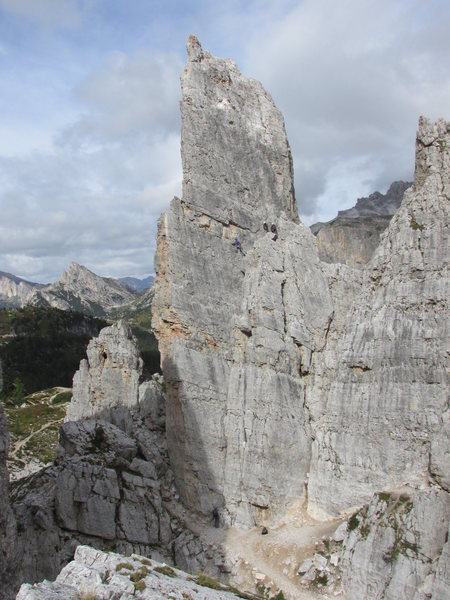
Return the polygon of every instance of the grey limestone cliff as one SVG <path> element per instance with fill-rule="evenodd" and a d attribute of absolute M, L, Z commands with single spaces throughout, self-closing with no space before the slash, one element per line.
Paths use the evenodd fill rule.
<path fill-rule="evenodd" d="M 158 230 L 157 271 L 153 309 L 153 326 L 159 340 L 164 375 L 168 388 L 167 419 L 168 448 L 175 477 L 184 501 L 201 512 L 209 512 L 213 505 L 224 505 L 230 520 L 248 523 L 271 518 L 273 512 L 304 493 L 303 482 L 309 463 L 309 424 L 302 405 L 303 385 L 300 371 L 307 365 L 311 352 L 323 346 L 332 308 L 326 279 L 321 270 L 313 235 L 299 224 L 293 186 L 292 160 L 281 115 L 260 83 L 242 76 L 232 61 L 219 59 L 202 50 L 195 37 L 188 41 L 188 62 L 182 78 L 182 125 L 183 199 L 174 198 L 168 214 L 161 217 Z M 277 236 L 265 232 L 264 223 L 276 225 Z M 236 237 L 241 241 L 241 251 L 232 245 Z"/>
<path fill-rule="evenodd" d="M 412 184 L 408 182 L 398 181 L 391 184 L 385 195 L 376 191 L 367 198 L 359 198 L 355 206 L 349 209 L 340 211 L 335 219 L 327 223 L 317 223 L 311 226 L 312 232 L 316 235 L 320 260 L 331 263 L 343 263 L 353 267 L 362 268 L 369 262 L 380 242 L 381 235 L 400 206 L 404 193 Z"/>
<path fill-rule="evenodd" d="M 334 367 L 330 372 L 328 380 L 314 382 L 328 390 L 324 409 L 314 428 L 313 454 L 309 492 L 309 500 L 335 513 L 369 498 L 372 492 L 406 480 L 426 481 L 435 472 L 449 471 L 443 435 L 448 440 L 448 375 L 445 361 L 449 351 L 448 304 L 450 293 L 448 270 L 449 176 L 449 131 L 445 121 L 431 122 L 421 118 L 417 140 L 415 185 L 406 192 L 402 205 L 387 230 L 375 255 L 365 271 L 361 290 L 355 297 L 345 322 L 343 334 L 335 349 Z M 310 395 L 315 396 L 314 386 Z"/>
<path fill-rule="evenodd" d="M 90 418 L 103 414 L 115 406 L 136 407 L 139 403 L 139 387 L 142 382 L 143 364 L 136 341 L 125 321 L 120 321 L 112 326 L 102 329 L 97 338 L 93 338 L 89 343 L 87 350 L 87 358 L 81 361 L 79 370 L 75 374 L 73 380 L 73 397 L 66 414 L 66 421 L 73 421 Z"/>
<path fill-rule="evenodd" d="M 289 505 L 304 500 L 311 515 L 322 518 L 346 514 L 370 501 L 375 491 L 392 490 L 407 481 L 413 491 L 432 489 L 426 502 L 448 497 L 448 376 L 445 362 L 449 351 L 448 319 L 449 125 L 421 118 L 417 138 L 415 181 L 382 237 L 378 248 L 365 270 L 320 262 L 314 236 L 297 221 L 290 156 L 280 115 L 258 83 L 244 78 L 232 63 L 205 54 L 194 37 L 188 42 L 188 61 L 182 80 L 182 111 L 183 199 L 174 198 L 169 213 L 159 221 L 153 324 L 159 340 L 168 392 L 167 415 L 168 450 L 182 501 L 200 512 L 209 512 L 214 504 L 222 507 L 230 522 L 250 525 L 278 519 Z M 441 567 L 427 571 L 418 566 L 417 578 L 445 576 L 445 548 L 434 553 Z M 264 231 L 263 222 L 276 224 L 276 235 Z M 241 240 L 242 251 L 231 246 L 235 236 Z"/>

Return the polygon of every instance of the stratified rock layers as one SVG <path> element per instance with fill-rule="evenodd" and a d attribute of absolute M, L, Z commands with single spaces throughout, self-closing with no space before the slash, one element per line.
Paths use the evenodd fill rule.
<path fill-rule="evenodd" d="M 313 236 L 306 228 L 299 226 L 293 187 L 292 160 L 281 115 L 260 84 L 241 75 L 233 62 L 215 58 L 203 52 L 196 38 L 189 38 L 188 62 L 182 78 L 182 114 L 183 200 L 173 199 L 169 213 L 161 217 L 159 224 L 153 326 L 159 339 L 164 375 L 168 388 L 167 431 L 171 463 L 183 500 L 193 508 L 208 513 L 214 505 L 225 506 L 232 520 L 253 524 L 262 510 L 264 517 L 302 495 L 309 462 L 309 425 L 303 407 L 302 360 L 323 345 L 332 309 L 326 278 L 322 275 Z M 277 226 L 277 239 L 263 228 L 264 221 Z M 231 245 L 236 237 L 241 241 L 242 252 Z"/>

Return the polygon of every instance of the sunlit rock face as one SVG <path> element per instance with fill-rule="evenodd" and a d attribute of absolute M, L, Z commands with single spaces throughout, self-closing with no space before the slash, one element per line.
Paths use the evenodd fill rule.
<path fill-rule="evenodd" d="M 142 381 L 143 364 L 137 343 L 128 324 L 123 320 L 100 331 L 99 336 L 90 341 L 87 350 L 87 359 L 81 361 L 79 370 L 75 374 L 73 380 L 73 398 L 67 409 L 66 421 L 73 421 L 90 418 L 103 414 L 110 409 L 119 406 L 130 408 L 136 408 L 139 404 L 139 387 Z"/>
<path fill-rule="evenodd" d="M 322 413 L 318 412 L 315 424 L 309 492 L 310 501 L 334 514 L 367 500 L 373 492 L 403 481 L 426 481 L 432 476 L 448 491 L 449 474 L 448 365 L 449 341 L 448 302 L 450 291 L 448 270 L 450 170 L 450 125 L 442 120 L 434 122 L 421 118 L 417 137 L 415 182 L 406 192 L 401 206 L 383 237 L 380 245 L 364 273 L 361 291 L 355 297 L 345 323 L 342 336 L 336 346 L 334 364 L 325 379 L 315 383 L 327 391 Z M 311 397 L 317 398 L 315 387 L 310 390 Z"/>
<path fill-rule="evenodd" d="M 242 76 L 232 61 L 219 59 L 203 51 L 194 37 L 188 41 L 188 62 L 182 77 L 182 125 L 183 199 L 174 198 L 169 211 L 159 222 L 153 325 L 159 339 L 164 376 L 168 386 L 167 427 L 169 455 L 182 498 L 193 508 L 208 513 L 214 505 L 223 506 L 230 520 L 251 524 L 277 515 L 289 502 L 303 496 L 310 455 L 309 424 L 303 405 L 302 369 L 306 368 L 312 352 L 323 347 L 332 309 L 326 277 L 322 273 L 313 236 L 308 229 L 299 224 L 293 186 L 292 160 L 281 114 L 259 82 Z M 264 224 L 275 225 L 277 232 L 266 232 Z M 236 237 L 241 243 L 241 250 L 232 245 Z"/>

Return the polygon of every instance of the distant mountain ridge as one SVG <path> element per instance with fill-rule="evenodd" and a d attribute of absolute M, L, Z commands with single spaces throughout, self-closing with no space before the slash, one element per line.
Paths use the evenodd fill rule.
<path fill-rule="evenodd" d="M 155 277 L 154 275 L 150 275 L 144 279 L 140 279 L 133 277 L 127 277 L 119 278 L 118 282 L 119 281 L 125 285 L 132 290 L 140 293 L 152 287 Z"/>
<path fill-rule="evenodd" d="M 136 278 L 123 278 L 132 282 L 126 283 L 120 280 L 98 276 L 87 268 L 72 261 L 67 270 L 63 272 L 59 280 L 53 283 L 46 285 L 30 282 L 6 272 L 0 272 L 0 308 L 22 308 L 27 305 L 38 306 L 48 306 L 66 310 L 72 310 L 96 316 L 105 316 L 113 310 L 128 304 L 135 299 L 141 288 L 148 289 L 148 280 L 153 280 L 151 276 L 145 280 L 140 280 Z"/>
<path fill-rule="evenodd" d="M 385 195 L 377 191 L 368 196 L 358 199 L 355 206 L 349 209 L 339 211 L 337 217 L 326 223 L 319 222 L 311 225 L 310 229 L 317 239 L 319 256 L 322 261 L 330 263 L 342 263 L 353 267 L 362 268 L 371 258 L 380 241 L 381 234 L 387 227 L 392 217 L 400 206 L 404 193 L 412 184 L 411 182 L 395 181 L 391 185 Z"/>

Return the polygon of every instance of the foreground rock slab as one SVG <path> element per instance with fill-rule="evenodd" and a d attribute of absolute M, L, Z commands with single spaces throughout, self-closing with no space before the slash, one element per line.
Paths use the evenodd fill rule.
<path fill-rule="evenodd" d="M 223 590 L 216 590 L 200 585 L 196 578 L 169 566 L 141 556 L 133 555 L 126 557 L 113 553 L 107 553 L 85 546 L 78 546 L 73 561 L 66 565 L 54 582 L 45 581 L 34 585 L 22 584 L 16 600 L 80 600 L 80 598 L 94 598 L 98 600 L 130 600 L 135 597 L 144 600 L 161 600 L 165 599 L 178 600 L 194 599 L 201 600 L 223 600 L 237 598 L 236 594 Z M 219 588 L 220 584 L 211 579 Z"/>

